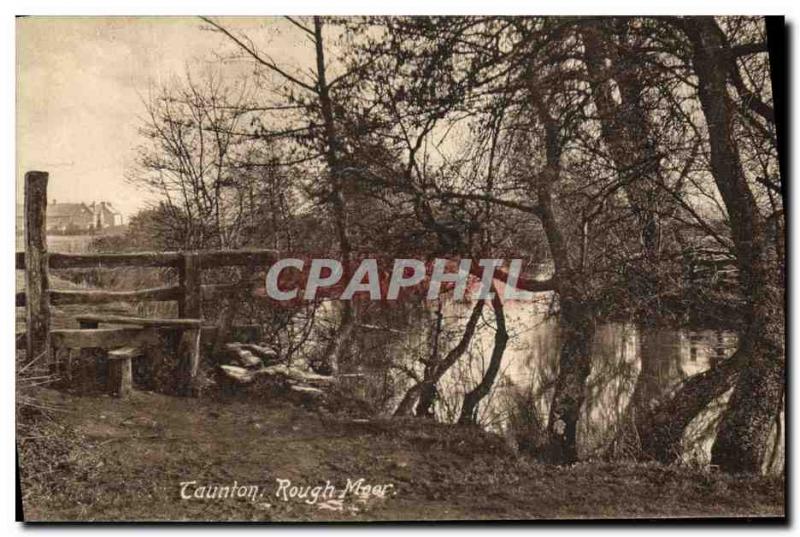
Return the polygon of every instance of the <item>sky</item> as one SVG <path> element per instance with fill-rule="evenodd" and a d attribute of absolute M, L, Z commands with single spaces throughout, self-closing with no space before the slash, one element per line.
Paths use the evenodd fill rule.
<path fill-rule="evenodd" d="M 209 64 L 218 65 L 219 56 L 230 57 L 233 47 L 222 35 L 209 31 L 199 19 L 184 17 L 35 17 L 17 19 L 17 203 L 23 203 L 23 174 L 30 169 L 50 172 L 48 199 L 63 202 L 111 201 L 127 218 L 152 200 L 152 195 L 125 181 L 126 168 L 131 166 L 139 140 L 138 130 L 144 109 L 143 102 L 151 88 Z M 258 37 L 272 55 L 291 57 L 291 49 L 303 49 L 297 31 L 286 31 L 288 23 L 272 19 L 229 19 L 219 19 L 227 25 Z M 225 68 L 242 71 L 253 67 L 240 61 Z"/>

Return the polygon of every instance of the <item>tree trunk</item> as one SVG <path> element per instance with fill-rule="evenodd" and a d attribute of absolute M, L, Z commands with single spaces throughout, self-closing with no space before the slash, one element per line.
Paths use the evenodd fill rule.
<path fill-rule="evenodd" d="M 585 45 L 584 54 L 592 94 L 601 122 L 601 132 L 633 213 L 636 218 L 645 260 L 650 265 L 658 260 L 660 245 L 660 223 L 658 217 L 658 203 L 665 195 L 655 180 L 659 169 L 659 157 L 643 102 L 645 87 L 640 75 L 639 62 L 644 61 L 644 56 L 635 56 L 638 43 L 627 44 L 634 50 L 630 55 L 620 56 L 611 39 L 627 30 L 628 21 L 598 20 L 589 22 L 583 26 L 581 34 Z M 642 273 L 645 296 L 651 295 L 657 279 L 650 269 Z M 618 90 L 619 105 L 614 99 L 614 81 Z"/>
<path fill-rule="evenodd" d="M 544 455 L 546 461 L 553 464 L 572 464 L 578 460 L 577 441 L 577 424 L 582 406 L 586 397 L 586 383 L 591 371 L 591 349 L 595 327 L 594 318 L 591 311 L 581 301 L 571 299 L 567 296 L 561 298 L 559 324 L 561 344 L 558 375 L 550 408 L 547 433 L 548 442 Z"/>
<path fill-rule="evenodd" d="M 414 407 L 420 395 L 422 384 L 416 384 L 407 391 L 394 413 L 394 417 L 408 417 L 413 415 Z"/>
<path fill-rule="evenodd" d="M 463 424 L 475 424 L 477 408 L 481 400 L 488 395 L 498 375 L 509 337 L 506 327 L 503 305 L 498 293 L 494 289 L 495 295 L 492 301 L 496 322 L 496 330 L 493 349 L 489 364 L 479 384 L 465 395 L 458 423 Z"/>
<path fill-rule="evenodd" d="M 560 341 L 561 345 L 558 371 L 553 398 L 550 406 L 546 446 L 542 457 L 552 464 L 570 464 L 577 461 L 577 423 L 581 407 L 585 399 L 586 382 L 591 372 L 591 346 L 594 333 L 594 315 L 580 288 L 583 278 L 574 268 L 570 259 L 567 239 L 557 218 L 552 187 L 560 178 L 561 134 L 559 124 L 549 114 L 543 101 L 535 100 L 539 118 L 544 126 L 546 167 L 540 175 L 536 190 L 540 220 L 547 239 L 549 249 L 554 263 L 560 314 Z"/>
<path fill-rule="evenodd" d="M 637 424 L 638 433 L 641 443 L 641 460 L 655 460 L 666 463 L 676 462 L 680 455 L 680 446 L 684 431 L 691 421 L 713 401 L 724 394 L 733 386 L 744 363 L 746 362 L 747 350 L 741 347 L 733 356 L 720 362 L 714 367 L 702 373 L 692 376 L 682 383 L 671 397 L 655 409 L 641 416 Z"/>
<path fill-rule="evenodd" d="M 336 376 L 339 372 L 340 364 L 348 349 L 355 325 L 355 321 L 352 308 L 350 302 L 346 301 L 342 301 L 337 303 L 341 312 L 339 325 L 335 333 L 325 348 L 321 356 L 313 365 L 316 372 L 326 375 Z"/>
<path fill-rule="evenodd" d="M 761 473 L 764 467 L 775 416 L 779 411 L 779 402 L 782 395 L 784 379 L 781 357 L 782 352 L 771 347 L 754 348 L 747 367 L 741 374 L 729 401 L 712 448 L 712 463 L 727 471 L 735 472 Z"/>
<path fill-rule="evenodd" d="M 461 338 L 457 345 L 450 350 L 442 360 L 430 361 L 426 365 L 423 380 L 410 388 L 404 397 L 394 414 L 396 416 L 407 416 L 413 414 L 419 417 L 433 416 L 432 407 L 436 397 L 436 385 L 442 377 L 458 360 L 466 351 L 474 335 L 484 304 L 484 300 L 478 300 L 473 308 Z"/>
<path fill-rule="evenodd" d="M 712 451 L 712 463 L 729 472 L 760 473 L 763 464 L 772 422 L 782 394 L 783 380 L 783 352 L 782 305 L 777 288 L 772 285 L 767 247 L 768 239 L 763 219 L 744 173 L 736 141 L 733 123 L 735 110 L 727 87 L 730 63 L 726 57 L 724 36 L 713 17 L 698 17 L 684 21 L 682 26 L 692 44 L 694 68 L 698 79 L 698 94 L 708 129 L 712 172 L 728 213 L 736 252 L 740 278 L 747 302 L 745 317 L 747 328 L 741 336 L 747 349 L 746 360 L 721 421 Z"/>
<path fill-rule="evenodd" d="M 642 57 L 621 57 L 613 45 L 605 45 L 614 33 L 606 21 L 592 21 L 585 26 L 582 35 L 586 46 L 585 55 L 594 100 L 601 118 L 601 131 L 636 219 L 641 237 L 644 264 L 632 274 L 631 286 L 636 295 L 648 297 L 659 296 L 658 266 L 660 247 L 660 224 L 658 216 L 666 191 L 658 184 L 659 158 L 653 139 L 653 130 L 646 114 L 643 100 L 644 84 L 638 71 L 632 63 L 642 61 Z M 661 361 L 659 351 L 646 345 L 647 327 L 658 323 L 657 312 L 650 306 L 645 311 L 640 310 L 637 316 L 643 325 L 641 355 L 642 369 L 615 446 L 623 455 L 670 461 L 679 455 L 680 443 L 684 429 L 706 404 L 729 389 L 730 376 L 720 375 L 720 381 L 707 394 L 695 393 L 691 388 L 681 394 L 691 398 L 683 406 L 676 400 L 666 407 L 676 414 L 660 414 L 654 422 L 651 416 L 653 377 L 647 366 L 656 366 Z M 621 102 L 617 103 L 613 95 L 612 78 L 616 81 Z M 654 423 L 667 429 L 653 431 Z M 636 43 L 631 46 L 636 54 Z M 606 59 L 612 63 L 606 68 Z"/>
<path fill-rule="evenodd" d="M 420 390 L 418 402 L 415 411 L 416 418 L 417 417 L 429 418 L 434 419 L 433 406 L 438 397 L 438 393 L 436 384 L 430 380 L 425 380 L 420 386 Z"/>
<path fill-rule="evenodd" d="M 442 360 L 434 363 L 430 367 L 426 367 L 425 376 L 421 384 L 419 399 L 415 411 L 416 417 L 433 417 L 433 405 L 438 395 L 436 387 L 439 381 L 444 375 L 463 355 L 467 350 L 476 330 L 478 321 L 481 315 L 484 304 L 484 300 L 478 300 L 475 305 L 468 320 L 461 339 L 456 346 L 449 351 Z"/>
<path fill-rule="evenodd" d="M 346 199 L 344 189 L 342 167 L 342 145 L 338 135 L 329 86 L 327 82 L 322 29 L 323 23 L 321 17 L 314 16 L 314 38 L 316 53 L 317 81 L 317 89 L 324 128 L 326 147 L 325 156 L 328 167 L 330 190 L 330 198 L 338 240 L 340 260 L 345 270 L 344 278 L 346 282 L 351 270 L 350 264 L 352 249 L 350 241 Z M 327 357 L 330 362 L 327 367 L 333 375 L 339 371 L 339 364 L 347 351 L 356 323 L 355 311 L 350 301 L 342 301 L 342 311 L 340 328 L 331 352 Z"/>

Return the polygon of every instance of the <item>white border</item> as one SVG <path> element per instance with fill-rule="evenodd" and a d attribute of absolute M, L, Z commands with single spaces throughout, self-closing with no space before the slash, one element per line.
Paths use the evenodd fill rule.
<path fill-rule="evenodd" d="M 15 315 L 11 307 L 15 290 L 12 253 L 15 248 L 15 120 L 15 58 L 14 53 L 15 15 L 182 15 L 204 14 L 219 15 L 318 14 L 533 14 L 548 15 L 683 14 L 687 15 L 710 14 L 786 15 L 790 30 L 790 57 L 794 74 L 798 71 L 797 35 L 798 1 L 762 0 L 745 2 L 729 0 L 672 0 L 658 4 L 650 2 L 604 0 L 600 2 L 563 0 L 547 2 L 528 0 L 455 1 L 407 0 L 390 3 L 342 0 L 332 3 L 304 0 L 281 1 L 229 0 L 219 1 L 197 0 L 190 2 L 143 0 L 92 1 L 82 0 L 12 1 L 0 3 L 0 107 L 0 168 L 2 175 L 0 195 L 3 205 L 0 215 L 0 275 L 3 290 L 0 311 L 5 329 L 0 331 L 3 364 L 0 376 L 0 413 L 2 426 L 0 458 L 0 525 L 14 535 L 25 531 L 22 525 L 13 522 L 15 501 L 14 446 L 14 352 L 12 330 Z M 532 527 L 512 529 L 500 526 L 480 527 L 405 527 L 415 533 L 442 534 L 468 531 L 493 532 L 500 530 L 542 534 L 571 533 L 578 531 L 577 527 L 558 528 Z M 680 527 L 667 530 L 689 534 L 727 531 L 731 528 Z M 208 531 L 195 526 L 176 528 L 148 528 L 153 533 Z M 797 432 L 797 393 L 791 395 L 791 432 Z M 798 210 L 798 188 L 795 184 L 791 189 L 790 225 L 795 219 L 792 214 Z M 376 531 L 374 527 L 328 527 L 321 531 Z M 628 525 L 621 528 L 602 526 L 592 531 L 641 531 L 640 527 Z M 795 129 L 789 154 L 800 155 L 800 137 Z M 800 338 L 800 322 L 795 311 L 789 331 Z M 795 227 L 791 226 L 791 252 L 797 252 L 799 239 Z M 798 104 L 793 90 L 791 125 L 797 125 Z M 797 262 L 791 259 L 793 289 L 797 287 Z M 312 532 L 320 529 L 283 527 L 282 531 Z M 792 491 L 790 513 L 796 515 L 796 491 Z M 797 462 L 793 457 L 791 482 L 795 482 Z M 256 531 L 276 531 L 280 528 L 252 527 Z M 47 530 L 57 533 L 70 532 L 70 527 Z M 232 531 L 232 527 L 220 527 L 212 531 Z M 797 368 L 797 363 L 790 363 L 790 371 Z M 81 532 L 90 528 L 75 528 Z M 398 530 L 382 528 L 385 532 Z"/>

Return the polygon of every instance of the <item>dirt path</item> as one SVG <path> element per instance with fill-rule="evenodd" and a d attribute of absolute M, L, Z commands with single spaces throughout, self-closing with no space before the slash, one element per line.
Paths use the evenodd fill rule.
<path fill-rule="evenodd" d="M 225 401 L 184 399 L 139 392 L 127 402 L 107 397 L 77 397 L 48 390 L 44 399 L 65 409 L 58 417 L 77 433 L 76 446 L 66 467 L 52 474 L 52 486 L 25 499 L 26 520 L 232 520 L 255 521 L 525 519 L 534 518 L 700 516 L 780 516 L 783 512 L 783 481 L 775 478 L 736 478 L 663 466 L 584 464 L 564 469 L 529 463 L 512 455 L 499 439 L 468 429 L 411 421 L 364 421 L 321 415 L 291 405 L 235 400 Z M 354 482 L 372 487 L 362 498 L 353 487 Z M 213 493 L 227 498 L 195 498 Z M 292 490 L 301 495 L 305 489 L 307 498 L 291 497 Z M 318 501 L 312 502 L 316 485 Z"/>

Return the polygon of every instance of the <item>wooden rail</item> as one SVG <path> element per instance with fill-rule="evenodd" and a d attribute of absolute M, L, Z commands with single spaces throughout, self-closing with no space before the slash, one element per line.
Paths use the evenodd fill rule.
<path fill-rule="evenodd" d="M 57 305 L 80 304 L 100 304 L 124 301 L 128 302 L 139 301 L 165 301 L 178 300 L 182 295 L 182 290 L 180 286 L 167 286 L 162 287 L 132 291 L 80 290 L 49 290 L 51 304 Z"/>
<path fill-rule="evenodd" d="M 279 255 L 277 251 L 266 249 L 248 249 L 244 250 L 214 250 L 191 252 L 153 252 L 114 254 L 75 254 L 45 253 L 37 262 L 42 263 L 45 258 L 48 269 L 76 269 L 97 268 L 104 269 L 126 267 L 164 267 L 177 268 L 181 279 L 180 285 L 125 291 L 112 291 L 101 289 L 76 289 L 70 290 L 42 289 L 41 293 L 49 299 L 49 303 L 54 305 L 97 304 L 149 301 L 177 301 L 181 304 L 186 302 L 187 298 L 199 293 L 200 299 L 213 299 L 242 287 L 236 284 L 202 284 L 199 277 L 193 276 L 202 270 L 230 266 L 266 267 L 275 262 Z M 26 270 L 26 252 L 16 252 L 16 270 Z M 16 293 L 16 307 L 27 307 L 27 291 Z M 186 267 L 187 263 L 192 263 L 191 267 Z"/>
<path fill-rule="evenodd" d="M 199 266 L 204 269 L 228 266 L 261 266 L 271 264 L 280 257 L 277 251 L 269 249 L 240 249 L 238 250 L 208 250 L 192 252 L 153 252 L 84 254 L 49 253 L 48 266 L 52 269 L 111 268 L 128 267 L 169 267 L 178 268 L 182 266 L 186 255 L 196 255 Z M 16 252 L 15 267 L 19 270 L 25 270 L 26 252 Z"/>
<path fill-rule="evenodd" d="M 170 267 L 178 269 L 181 281 L 179 285 L 127 291 L 112 291 L 101 289 L 79 289 L 67 290 L 47 289 L 44 293 L 52 305 L 93 304 L 148 301 L 172 301 L 185 302 L 187 297 L 198 293 L 202 299 L 214 298 L 239 288 L 238 284 L 202 284 L 199 277 L 194 276 L 202 270 L 230 266 L 266 267 L 278 259 L 278 251 L 266 249 L 249 249 L 245 250 L 214 250 L 191 252 L 154 252 L 119 254 L 61 254 L 44 252 L 48 269 L 108 268 L 131 267 Z M 16 252 L 16 269 L 25 270 L 26 257 L 25 252 Z M 16 293 L 16 307 L 27 307 L 27 291 Z M 186 267 L 187 263 L 191 263 L 191 267 Z"/>
<path fill-rule="evenodd" d="M 96 325 L 100 323 L 109 324 L 131 325 L 149 327 L 182 328 L 200 328 L 202 324 L 201 319 L 181 319 L 159 318 L 133 317 L 114 315 L 101 315 L 88 314 L 76 316 L 76 320 L 82 324 L 92 324 Z"/>
<path fill-rule="evenodd" d="M 109 291 L 100 289 L 62 290 L 50 289 L 48 293 L 51 305 L 96 304 L 103 304 L 121 302 L 154 301 L 168 301 L 179 300 L 183 292 L 180 286 L 175 285 L 156 288 L 127 291 Z M 26 295 L 23 291 L 16 294 L 16 307 L 24 307 L 26 303 Z"/>
<path fill-rule="evenodd" d="M 179 285 L 175 285 L 130 291 L 111 291 L 98 289 L 57 290 L 51 288 L 48 292 L 51 305 L 58 305 L 91 304 L 95 305 L 124 302 L 159 301 L 180 301 L 183 296 L 183 288 Z M 202 298 L 206 300 L 217 298 L 224 296 L 241 288 L 241 284 L 203 284 L 200 286 Z M 16 307 L 26 307 L 26 292 L 16 292 Z"/>
<path fill-rule="evenodd" d="M 121 327 L 105 327 L 89 329 L 55 329 L 51 331 L 51 345 L 55 349 L 111 348 L 128 345 L 138 345 L 143 346 L 159 344 L 161 335 L 178 332 L 178 328 L 161 328 L 147 327 L 143 328 Z M 231 337 L 238 341 L 256 343 L 262 334 L 259 325 L 236 325 L 231 328 Z M 213 343 L 218 333 L 218 326 L 201 326 L 201 343 L 206 344 Z M 16 339 L 18 348 L 25 348 L 26 333 L 18 333 Z"/>

